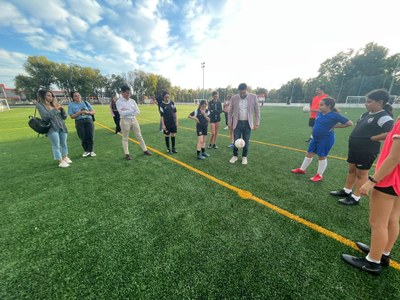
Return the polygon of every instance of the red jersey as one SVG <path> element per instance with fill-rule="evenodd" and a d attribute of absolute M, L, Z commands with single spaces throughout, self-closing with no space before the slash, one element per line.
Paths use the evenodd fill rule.
<path fill-rule="evenodd" d="M 319 104 L 322 99 L 329 97 L 327 94 L 324 94 L 320 95 L 314 96 L 312 100 L 310 109 L 313 110 L 319 110 Z M 311 110 L 310 114 L 310 118 L 316 119 L 318 112 L 312 112 Z"/>
<path fill-rule="evenodd" d="M 388 133 L 381 151 L 377 164 L 376 170 L 378 170 L 381 165 L 388 155 L 392 146 L 394 139 L 400 139 L 400 118 L 395 123 L 392 130 Z M 397 195 L 400 195 L 400 164 L 397 164 L 395 168 L 379 182 L 376 186 L 381 187 L 387 187 L 392 186 L 395 191 Z"/>

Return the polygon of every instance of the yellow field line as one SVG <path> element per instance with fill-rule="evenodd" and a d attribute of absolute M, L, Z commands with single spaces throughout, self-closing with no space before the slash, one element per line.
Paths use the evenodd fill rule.
<path fill-rule="evenodd" d="M 191 166 L 153 148 L 147 147 L 152 151 L 157 154 L 176 163 L 181 166 L 194 172 L 212 181 L 237 193 L 240 198 L 247 200 L 252 200 L 288 218 L 306 226 L 326 236 L 331 238 L 356 250 L 362 252 L 358 248 L 354 242 L 342 236 L 319 225 L 313 223 L 309 221 L 277 206 L 253 195 L 251 192 L 238 188 L 227 183 L 217 178 Z M 391 259 L 390 264 L 394 269 L 400 270 L 400 264 L 397 262 Z M 96 124 L 114 133 L 114 130 L 100 123 L 96 122 Z M 139 142 L 130 138 L 129 140 L 139 145 Z"/>

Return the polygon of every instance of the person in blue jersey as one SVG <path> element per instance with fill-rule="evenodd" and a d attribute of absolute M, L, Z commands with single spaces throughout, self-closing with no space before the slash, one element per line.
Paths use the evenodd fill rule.
<path fill-rule="evenodd" d="M 165 143 L 169 154 L 173 153 L 177 153 L 176 146 L 176 136 L 178 124 L 177 111 L 176 107 L 174 102 L 170 100 L 170 96 L 168 92 L 164 91 L 162 95 L 163 99 L 159 107 L 162 125 L 163 132 L 165 137 Z M 170 145 L 170 137 L 171 141 L 172 151 Z"/>
<path fill-rule="evenodd" d="M 198 138 L 197 149 L 197 158 L 203 161 L 206 157 L 210 157 L 209 156 L 205 151 L 206 139 L 208 128 L 208 124 L 210 121 L 209 114 L 210 114 L 208 110 L 207 109 L 207 103 L 205 100 L 201 100 L 198 109 L 189 114 L 188 118 L 195 120 L 196 122 L 196 130 Z"/>
<path fill-rule="evenodd" d="M 300 168 L 293 169 L 291 172 L 297 174 L 305 174 L 307 169 L 316 153 L 319 158 L 317 173 L 309 179 L 314 182 L 318 182 L 323 180 L 323 174 L 327 167 L 327 157 L 335 141 L 334 128 L 345 128 L 353 125 L 352 121 L 341 115 L 335 107 L 335 99 L 327 97 L 321 100 L 319 106 L 319 112 L 315 121 L 312 134 L 313 138 L 310 142 L 306 155 Z"/>

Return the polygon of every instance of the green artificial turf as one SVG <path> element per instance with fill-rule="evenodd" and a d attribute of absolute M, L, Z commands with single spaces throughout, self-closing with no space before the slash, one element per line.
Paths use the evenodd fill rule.
<path fill-rule="evenodd" d="M 252 132 L 248 166 L 228 163 L 233 151 L 228 148 L 229 138 L 222 121 L 218 139 L 219 150 L 207 150 L 211 156 L 204 161 L 197 161 L 195 123 L 186 116 L 197 107 L 190 105 L 178 105 L 179 126 L 177 137 L 177 155 L 167 156 L 163 136 L 158 130 L 159 122 L 156 106 L 140 106 L 142 114 L 138 117 L 146 144 L 155 154 L 147 158 L 136 143 L 130 142 L 132 161 L 124 161 L 120 135 L 113 134 L 114 126 L 107 106 L 96 106 L 95 158 L 81 158 L 82 150 L 72 120 L 66 120 L 69 129 L 68 144 L 73 165 L 65 169 L 58 168 L 52 157 L 51 147 L 47 138 L 39 137 L 27 126 L 28 116 L 34 109 L 20 108 L 0 113 L 0 212 L 0 299 L 400 299 L 400 271 L 392 267 L 385 268 L 379 277 L 355 270 L 341 261 L 341 253 L 363 255 L 354 249 L 253 201 L 241 198 L 232 188 L 238 188 L 350 240 L 369 243 L 368 199 L 364 197 L 359 206 L 347 207 L 339 205 L 329 191 L 343 187 L 347 169 L 347 139 L 352 128 L 336 129 L 337 141 L 331 152 L 324 181 L 314 184 L 307 179 L 316 173 L 317 161 L 313 161 L 306 175 L 291 174 L 290 170 L 301 165 L 307 145 L 304 141 L 309 137 L 308 115 L 293 107 L 262 107 L 262 119 L 260 129 Z M 364 109 L 341 109 L 354 123 Z M 398 242 L 391 253 L 395 262 L 400 260 Z"/>

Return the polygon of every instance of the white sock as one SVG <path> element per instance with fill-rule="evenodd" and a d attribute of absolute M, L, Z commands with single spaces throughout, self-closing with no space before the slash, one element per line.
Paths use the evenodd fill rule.
<path fill-rule="evenodd" d="M 361 197 L 362 196 L 356 196 L 353 194 L 350 196 L 353 198 L 357 201 L 359 201 Z"/>
<path fill-rule="evenodd" d="M 323 160 L 319 160 L 318 164 L 318 168 L 317 172 L 321 177 L 325 171 L 327 167 L 327 159 Z"/>
<path fill-rule="evenodd" d="M 369 253 L 366 257 L 366 260 L 370 262 L 377 263 L 375 264 L 380 264 L 380 260 L 375 260 L 371 258 L 370 259 Z"/>
<path fill-rule="evenodd" d="M 383 251 L 383 255 L 388 256 L 390 256 L 390 252 Z"/>
<path fill-rule="evenodd" d="M 345 187 L 342 189 L 348 194 L 350 194 L 352 191 L 352 189 L 348 189 Z"/>
<path fill-rule="evenodd" d="M 305 157 L 302 164 L 300 168 L 302 170 L 306 170 L 308 166 L 309 166 L 313 159 L 314 158 L 311 158 Z"/>

